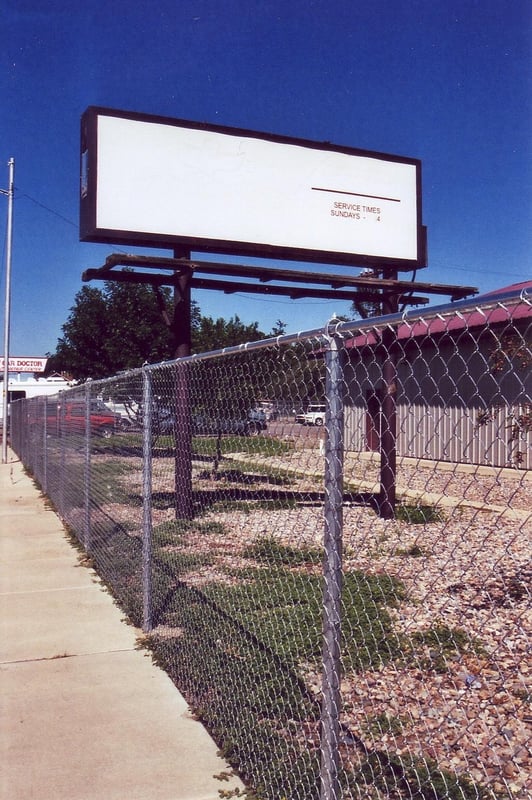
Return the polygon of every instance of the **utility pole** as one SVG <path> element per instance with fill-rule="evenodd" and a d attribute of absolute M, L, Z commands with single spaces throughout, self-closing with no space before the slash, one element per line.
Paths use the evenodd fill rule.
<path fill-rule="evenodd" d="M 12 247 L 13 213 L 14 179 L 14 159 L 10 158 L 8 162 L 9 173 L 7 190 L 0 190 L 0 194 L 5 194 L 8 198 L 6 252 L 6 276 L 5 299 L 4 342 L 3 400 L 2 454 L 2 463 L 7 463 L 7 441 L 8 417 L 9 360 L 10 318 L 11 292 L 11 269 Z"/>

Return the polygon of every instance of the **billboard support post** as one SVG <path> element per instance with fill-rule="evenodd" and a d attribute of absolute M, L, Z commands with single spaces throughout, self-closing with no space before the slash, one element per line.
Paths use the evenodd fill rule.
<path fill-rule="evenodd" d="M 175 374 L 175 399 L 176 409 L 174 433 L 175 437 L 175 513 L 177 519 L 193 519 L 192 486 L 192 433 L 190 399 L 190 368 L 188 364 L 177 362 Z M 191 352 L 191 285 L 192 269 L 184 269 L 181 273 L 177 274 L 174 287 L 174 312 L 172 328 L 174 357 L 178 359 L 188 357 Z M 177 259 L 190 259 L 190 251 L 183 249 L 176 249 L 173 256 Z"/>
<path fill-rule="evenodd" d="M 384 387 L 381 412 L 380 463 L 380 491 L 378 504 L 380 517 L 384 519 L 394 519 L 396 502 L 396 477 L 397 469 L 396 465 L 397 419 L 396 409 L 397 397 L 397 356 L 395 344 L 397 332 L 395 326 L 385 327 L 382 333 L 383 360 L 382 365 L 382 379 Z M 390 295 L 383 302 L 383 313 L 388 314 L 395 314 L 398 310 L 398 304 L 396 296 Z M 389 278 L 397 278 L 397 271 L 385 275 Z"/>

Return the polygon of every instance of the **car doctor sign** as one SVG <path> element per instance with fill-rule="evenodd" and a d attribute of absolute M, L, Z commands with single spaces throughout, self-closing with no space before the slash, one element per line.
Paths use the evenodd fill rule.
<path fill-rule="evenodd" d="M 90 107 L 82 117 L 80 238 L 85 241 L 125 243 L 136 245 L 184 247 L 197 250 L 347 264 L 393 265 L 401 270 L 422 265 L 421 165 L 418 160 L 357 150 L 321 143 L 114 110 Z"/>
<path fill-rule="evenodd" d="M 18 372 L 42 373 L 46 370 L 47 358 L 45 357 L 30 357 L 24 356 L 20 357 L 12 356 L 8 360 L 8 371 L 13 373 Z M 5 358 L 1 357 L 0 360 L 0 371 L 4 371 Z"/>

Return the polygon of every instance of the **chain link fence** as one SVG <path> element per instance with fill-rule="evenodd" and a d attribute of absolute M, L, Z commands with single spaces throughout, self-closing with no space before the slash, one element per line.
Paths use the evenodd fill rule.
<path fill-rule="evenodd" d="M 339 800 L 343 798 L 455 800 L 526 799 L 530 791 L 531 457 L 531 303 L 525 294 L 478 305 L 463 302 L 426 311 L 353 323 L 330 323 L 325 329 L 195 356 L 88 383 L 55 397 L 18 401 L 11 408 L 11 442 L 134 624 L 143 628 L 145 644 L 175 682 L 249 788 L 248 796 L 265 800 Z"/>

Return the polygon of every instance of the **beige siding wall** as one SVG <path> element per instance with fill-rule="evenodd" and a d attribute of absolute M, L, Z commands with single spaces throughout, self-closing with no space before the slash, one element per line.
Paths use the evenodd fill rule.
<path fill-rule="evenodd" d="M 439 341 L 428 339 L 404 343 L 398 361 L 397 409 L 398 455 L 465 463 L 532 468 L 532 433 L 513 429 L 516 419 L 530 411 L 532 400 L 531 371 L 509 363 L 501 370 L 495 372 L 489 356 L 493 348 L 493 332 L 480 338 L 466 331 L 458 336 L 442 336 Z M 345 429 L 347 450 L 364 451 L 368 449 L 368 397 L 375 393 L 381 396 L 384 390 L 380 365 L 371 349 L 365 348 L 352 361 L 347 373 Z M 377 429 L 380 420 L 374 420 Z"/>

